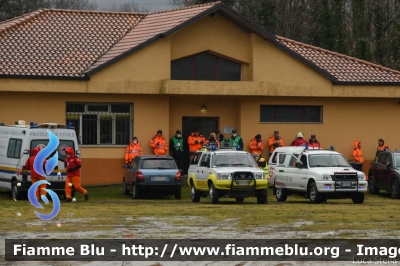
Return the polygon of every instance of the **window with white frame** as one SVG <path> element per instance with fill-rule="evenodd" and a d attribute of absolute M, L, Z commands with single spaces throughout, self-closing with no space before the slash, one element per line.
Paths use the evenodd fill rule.
<path fill-rule="evenodd" d="M 81 144 L 86 145 L 128 145 L 133 135 L 133 104 L 129 103 L 66 103 L 66 119 L 67 125 L 71 122 L 74 127 Z"/>

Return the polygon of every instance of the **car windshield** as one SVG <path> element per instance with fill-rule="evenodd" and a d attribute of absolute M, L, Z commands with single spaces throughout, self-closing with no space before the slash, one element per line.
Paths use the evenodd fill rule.
<path fill-rule="evenodd" d="M 173 160 L 167 159 L 162 159 L 156 158 L 158 159 L 147 159 L 143 160 L 142 165 L 142 169 L 175 169 L 177 168 Z"/>
<path fill-rule="evenodd" d="M 351 167 L 348 162 L 342 155 L 338 154 L 319 154 L 317 155 L 310 155 L 309 157 L 309 161 L 310 167 Z"/>
<path fill-rule="evenodd" d="M 394 167 L 400 167 L 400 155 L 394 155 Z"/>
<path fill-rule="evenodd" d="M 255 167 L 256 165 L 254 158 L 249 154 L 245 153 L 224 153 L 222 154 L 215 154 L 212 158 L 212 166 L 215 167 L 225 167 L 229 166 L 240 167 Z"/>

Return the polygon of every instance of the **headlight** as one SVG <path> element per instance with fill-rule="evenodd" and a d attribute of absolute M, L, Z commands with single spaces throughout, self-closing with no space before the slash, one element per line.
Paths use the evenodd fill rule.
<path fill-rule="evenodd" d="M 365 181 L 366 179 L 366 178 L 365 174 L 358 174 L 358 180 L 361 181 Z"/>
<path fill-rule="evenodd" d="M 229 173 L 218 173 L 217 175 L 217 179 L 231 179 L 231 174 Z"/>
<path fill-rule="evenodd" d="M 325 174 L 321 176 L 321 179 L 327 181 L 331 181 L 332 179 L 333 178 L 329 175 Z"/>
<path fill-rule="evenodd" d="M 263 173 L 255 173 L 254 175 L 255 179 L 265 179 L 265 174 Z"/>

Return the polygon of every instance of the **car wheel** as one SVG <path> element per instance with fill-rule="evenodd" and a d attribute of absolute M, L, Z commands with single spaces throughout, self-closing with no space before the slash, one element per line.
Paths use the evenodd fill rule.
<path fill-rule="evenodd" d="M 393 199 L 397 199 L 400 198 L 400 193 L 398 183 L 396 179 L 395 178 L 397 177 L 394 177 L 391 182 L 391 196 Z"/>
<path fill-rule="evenodd" d="M 180 188 L 176 190 L 175 195 L 175 199 L 181 199 L 181 188 Z"/>
<path fill-rule="evenodd" d="M 373 175 L 370 175 L 368 178 L 368 189 L 370 194 L 377 194 L 379 193 L 379 189 L 376 186 L 375 179 Z"/>
<path fill-rule="evenodd" d="M 356 204 L 362 204 L 364 201 L 364 197 L 365 197 L 364 193 L 355 193 L 352 198 L 353 203 Z"/>
<path fill-rule="evenodd" d="M 244 197 L 236 197 L 236 202 L 241 203 L 245 202 L 244 201 Z"/>
<path fill-rule="evenodd" d="M 193 183 L 191 185 L 191 196 L 192 202 L 199 202 L 200 200 L 200 193 L 195 187 Z"/>
<path fill-rule="evenodd" d="M 310 201 L 313 203 L 320 203 L 321 201 L 321 194 L 319 193 L 316 185 L 315 182 L 314 182 L 310 184 L 310 194 L 309 192 L 310 197 Z"/>
<path fill-rule="evenodd" d="M 130 192 L 127 188 L 126 183 L 124 178 L 123 181 L 123 191 L 124 195 L 129 195 L 130 193 Z"/>
<path fill-rule="evenodd" d="M 267 201 L 267 189 L 263 189 L 258 191 L 257 192 L 257 203 L 259 204 L 263 204 L 267 203 L 268 199 Z"/>
<path fill-rule="evenodd" d="M 282 202 L 286 201 L 287 197 L 287 194 L 286 189 L 277 187 L 275 190 L 276 190 L 276 198 L 278 202 Z"/>
<path fill-rule="evenodd" d="M 134 182 L 132 185 L 132 195 L 133 199 L 137 199 L 140 198 L 140 191 L 139 189 L 135 184 Z"/>
<path fill-rule="evenodd" d="M 210 203 L 215 204 L 217 204 L 219 200 L 218 190 L 217 192 L 217 190 L 211 182 L 211 184 L 209 193 L 210 195 Z"/>

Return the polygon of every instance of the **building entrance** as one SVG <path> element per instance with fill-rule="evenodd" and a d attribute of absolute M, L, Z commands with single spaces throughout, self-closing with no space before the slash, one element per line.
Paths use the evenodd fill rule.
<path fill-rule="evenodd" d="M 183 171 L 186 175 L 189 167 L 189 149 L 187 141 L 191 133 L 198 129 L 200 133 L 207 139 L 209 138 L 209 134 L 213 132 L 217 129 L 219 129 L 219 117 L 182 117 L 182 135 L 184 142 L 184 156 L 185 160 L 184 161 Z"/>

